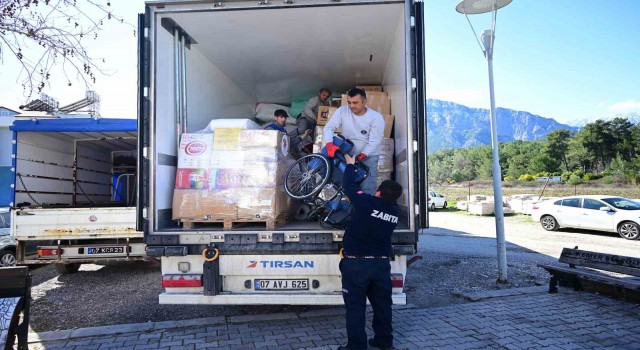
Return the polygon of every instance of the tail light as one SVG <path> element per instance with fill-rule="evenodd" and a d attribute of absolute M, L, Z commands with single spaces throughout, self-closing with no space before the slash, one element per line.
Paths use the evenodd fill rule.
<path fill-rule="evenodd" d="M 44 249 L 38 249 L 37 252 L 38 256 L 53 256 L 60 255 L 63 253 L 63 249 L 46 249 L 42 248 Z"/>
<path fill-rule="evenodd" d="M 391 280 L 392 288 L 403 288 L 404 286 L 404 282 L 403 275 L 401 274 L 391 274 Z"/>
<path fill-rule="evenodd" d="M 163 288 L 170 288 L 193 287 L 203 287 L 202 279 L 202 275 L 198 274 L 185 274 L 181 275 L 173 274 L 169 274 L 167 275 L 163 275 L 162 284 Z"/>
<path fill-rule="evenodd" d="M 535 210 L 539 209 L 540 207 L 537 205 L 532 205 L 532 209 Z"/>

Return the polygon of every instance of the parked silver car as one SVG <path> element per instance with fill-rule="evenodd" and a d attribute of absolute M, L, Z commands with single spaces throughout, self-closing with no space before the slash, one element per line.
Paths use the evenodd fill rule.
<path fill-rule="evenodd" d="M 16 264 L 16 241 L 9 236 L 9 213 L 8 208 L 0 208 L 0 267 L 15 266 Z"/>
<path fill-rule="evenodd" d="M 633 200 L 621 197 L 597 195 L 587 195 L 585 196 L 573 196 L 534 204 L 531 212 L 533 220 L 539 221 L 545 230 L 554 231 L 562 227 L 569 227 L 610 232 L 617 232 L 622 237 L 629 240 L 640 239 L 640 203 Z"/>

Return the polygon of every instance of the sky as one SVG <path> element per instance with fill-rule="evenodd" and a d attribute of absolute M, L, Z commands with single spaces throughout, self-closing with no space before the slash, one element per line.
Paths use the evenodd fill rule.
<path fill-rule="evenodd" d="M 499 10 L 497 16 L 496 37 L 493 62 L 496 106 L 525 111 L 565 123 L 633 112 L 640 113 L 640 26 L 636 23 L 640 15 L 640 0 L 589 0 L 573 1 L 541 0 L 514 0 L 511 4 Z M 465 17 L 454 10 L 458 0 L 426 0 L 426 69 L 427 97 L 450 101 L 478 108 L 489 108 L 487 63 Z M 144 10 L 144 2 L 140 0 L 112 0 L 111 5 L 115 13 L 123 17 L 131 25 L 108 22 L 97 40 L 89 40 L 87 45 L 94 57 L 104 58 L 103 69 L 107 74 L 98 74 L 96 84 L 92 87 L 101 97 L 101 116 L 115 118 L 136 118 L 137 68 L 137 40 L 132 33 L 137 23 L 137 14 Z M 11 55 L 3 53 L 0 63 L 0 105 L 15 108 L 24 103 L 26 98 L 18 81 L 19 68 Z M 52 79 L 52 84 L 43 91 L 57 98 L 62 105 L 84 98 L 85 88 L 78 80 L 68 87 L 66 79 Z M 477 34 L 491 27 L 491 14 L 468 16 Z"/>
<path fill-rule="evenodd" d="M 582 0 L 578 1 L 538 0 L 515 0 L 497 12 L 496 33 L 493 62 L 496 106 L 525 111 L 562 122 L 584 119 L 592 120 L 601 117 L 640 111 L 640 3 L 636 0 Z M 489 101 L 487 63 L 465 16 L 454 11 L 458 0 L 426 0 L 426 80 L 428 97 L 456 102 L 473 107 L 489 108 Z M 470 21 L 478 35 L 491 26 L 491 14 L 469 15 Z"/>

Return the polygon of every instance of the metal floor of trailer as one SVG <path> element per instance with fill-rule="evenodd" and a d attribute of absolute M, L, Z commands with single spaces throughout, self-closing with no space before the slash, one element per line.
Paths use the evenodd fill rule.
<path fill-rule="evenodd" d="M 282 231 L 327 231 L 327 229 L 321 227 L 319 223 L 315 222 L 311 222 L 304 220 L 293 220 L 295 221 L 290 221 L 283 225 L 276 227 L 275 230 Z M 248 222 L 242 224 L 236 228 L 231 229 L 230 231 L 273 231 L 265 227 L 264 223 L 258 222 L 254 223 Z M 172 231 L 170 232 L 178 231 L 182 232 L 191 231 L 196 231 L 200 232 L 205 231 L 223 231 L 219 226 L 204 226 L 191 229 L 184 229 L 180 227 L 170 228 L 162 231 Z M 404 222 L 400 222 L 395 230 L 405 230 L 409 229 L 408 225 Z M 230 230 L 223 230 L 228 231 Z"/>

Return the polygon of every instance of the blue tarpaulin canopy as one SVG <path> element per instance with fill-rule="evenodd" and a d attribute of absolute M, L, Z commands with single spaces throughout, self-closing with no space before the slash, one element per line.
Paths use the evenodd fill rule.
<path fill-rule="evenodd" d="M 45 119 L 23 120 L 18 120 L 14 122 L 10 129 L 14 131 L 51 132 L 137 132 L 137 120 L 133 119 L 123 119 L 103 118 L 99 119 L 89 118 L 78 118 L 76 119 Z"/>

